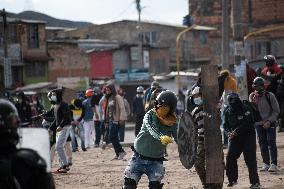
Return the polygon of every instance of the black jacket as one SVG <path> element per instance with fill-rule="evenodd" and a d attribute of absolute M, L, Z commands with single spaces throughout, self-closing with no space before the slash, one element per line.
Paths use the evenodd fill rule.
<path fill-rule="evenodd" d="M 16 103 L 15 105 L 17 109 L 18 113 L 22 123 L 28 122 L 30 125 L 32 121 L 31 117 L 32 119 L 32 113 L 31 108 L 28 102 L 26 101 L 21 102 L 23 103 Z"/>
<path fill-rule="evenodd" d="M 53 125 L 52 123 L 50 129 L 53 130 L 59 127 L 63 128 L 65 126 L 71 125 L 71 118 L 70 109 L 68 104 L 62 101 L 58 104 L 54 105 L 53 111 L 54 113 L 54 120 L 55 118 Z"/>
<path fill-rule="evenodd" d="M 227 133 L 235 131 L 237 134 L 237 136 L 246 136 L 255 134 L 254 122 L 253 115 L 250 108 L 246 105 L 242 104 L 242 109 L 241 107 L 238 111 L 234 110 L 231 106 L 228 106 L 224 111 L 224 118 L 225 116 L 224 125 L 224 129 Z"/>
<path fill-rule="evenodd" d="M 143 97 L 137 97 L 137 95 L 136 95 L 133 101 L 133 109 L 132 107 L 133 111 L 133 114 L 138 115 L 143 115 L 145 114 L 144 105 L 143 100 L 144 102 Z"/>

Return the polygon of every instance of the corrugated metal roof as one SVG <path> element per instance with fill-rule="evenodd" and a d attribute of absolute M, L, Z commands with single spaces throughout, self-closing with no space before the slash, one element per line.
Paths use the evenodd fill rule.
<path fill-rule="evenodd" d="M 35 23 L 40 24 L 46 24 L 47 22 L 39 20 L 34 20 L 24 19 L 14 18 L 8 17 L 7 19 L 7 23 L 8 22 L 14 23 L 12 22 L 18 23 L 22 23 L 20 22 L 25 23 L 26 23 L 37 24 Z M 0 16 L 0 22 L 4 21 L 3 20 L 2 16 L 1 18 Z"/>

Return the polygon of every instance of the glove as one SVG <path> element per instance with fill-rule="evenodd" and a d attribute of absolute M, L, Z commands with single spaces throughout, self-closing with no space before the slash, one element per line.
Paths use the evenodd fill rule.
<path fill-rule="evenodd" d="M 160 140 L 163 145 L 168 145 L 168 144 L 173 142 L 173 139 L 170 137 L 166 135 L 164 135 L 160 137 Z"/>

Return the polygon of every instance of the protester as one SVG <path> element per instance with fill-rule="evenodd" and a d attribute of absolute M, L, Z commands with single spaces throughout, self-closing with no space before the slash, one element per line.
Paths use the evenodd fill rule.
<path fill-rule="evenodd" d="M 152 94 L 156 89 L 160 88 L 160 86 L 159 82 L 155 81 L 154 80 L 151 84 L 150 88 L 146 89 L 144 98 L 145 106 L 145 110 L 146 112 L 152 108 L 151 106 L 150 108 L 151 104 L 151 98 Z M 155 101 L 155 98 L 154 99 Z"/>
<path fill-rule="evenodd" d="M 284 67 L 281 67 L 282 71 L 280 80 L 278 80 L 278 84 L 276 92 L 276 96 L 280 107 L 279 124 L 279 130 L 277 131 L 282 132 L 284 131 L 284 70 L 283 72 Z"/>
<path fill-rule="evenodd" d="M 275 94 L 277 89 L 277 80 L 279 80 L 281 76 L 280 75 L 282 72 L 282 70 L 278 64 L 277 64 L 275 56 L 271 55 L 267 55 L 263 57 L 266 65 L 261 71 L 261 73 L 260 74 L 258 70 L 257 72 L 258 76 L 259 76 L 265 79 L 265 82 L 266 90 Z"/>
<path fill-rule="evenodd" d="M 125 170 L 124 175 L 124 189 L 133 189 L 137 188 L 138 183 L 144 173 L 148 176 L 149 184 L 149 189 L 160 189 L 163 187 L 163 183 L 161 183 L 165 173 L 165 169 L 163 166 L 163 161 L 165 161 L 164 154 L 167 144 L 173 143 L 172 136 L 176 138 L 176 124 L 177 118 L 175 113 L 177 102 L 176 95 L 172 92 L 168 91 L 164 91 L 157 96 L 155 107 L 147 112 L 145 116 L 141 130 L 134 141 L 134 145 L 133 149 L 134 153 Z"/>
<path fill-rule="evenodd" d="M 130 116 L 131 112 L 130 106 L 129 103 L 125 97 L 125 93 L 123 89 L 120 88 L 117 92 L 123 99 L 126 112 L 127 118 L 127 120 L 124 120 L 127 121 Z M 124 124 L 124 125 L 120 125 L 119 128 L 119 140 L 120 142 L 124 142 L 125 135 L 125 121 Z"/>
<path fill-rule="evenodd" d="M 29 149 L 17 149 L 16 146 L 18 143 L 20 138 L 18 134 L 17 130 L 20 126 L 20 119 L 16 107 L 10 102 L 4 99 L 0 99 L 0 188 L 7 189 L 13 188 L 30 189 L 36 189 L 40 188 L 45 189 L 55 189 L 55 184 L 51 173 L 47 173 L 46 170 L 47 165 L 45 161 L 36 151 Z"/>
<path fill-rule="evenodd" d="M 225 129 L 224 128 L 223 124 L 224 120 L 224 110 L 228 105 L 227 95 L 231 93 L 236 93 L 237 91 L 237 82 L 231 75 L 230 71 L 228 70 L 222 70 L 220 73 L 218 80 L 219 84 L 219 93 L 220 101 L 221 121 L 222 119 L 221 128 Z M 223 144 L 225 148 L 228 146 L 228 137 L 224 131 L 223 133 Z"/>
<path fill-rule="evenodd" d="M 94 90 L 94 95 L 92 97 L 92 105 L 94 106 L 95 110 L 96 113 L 94 115 L 93 120 L 94 118 L 95 132 L 95 146 L 93 147 L 99 147 L 101 139 L 102 131 L 101 132 L 102 122 L 102 118 L 100 112 L 100 107 L 99 103 L 103 95 L 101 92 L 101 91 L 100 87 L 95 87 Z"/>
<path fill-rule="evenodd" d="M 105 149 L 106 147 L 109 143 L 109 133 L 108 120 L 106 120 L 107 116 L 106 116 L 108 108 L 107 110 L 107 108 L 108 100 L 106 92 L 105 87 L 103 87 L 102 92 L 103 92 L 103 96 L 100 101 L 99 104 L 99 114 L 101 118 L 101 133 L 103 137 L 103 140 L 102 149 Z"/>
<path fill-rule="evenodd" d="M 57 154 L 59 162 L 60 168 L 55 172 L 60 173 L 67 173 L 70 169 L 68 165 L 68 162 L 65 150 L 64 149 L 69 132 L 71 124 L 70 108 L 66 102 L 64 102 L 62 98 L 63 92 L 61 89 L 56 89 L 52 91 L 52 95 L 51 98 L 55 103 L 53 110 L 55 119 L 54 124 L 51 125 L 49 129 L 52 130 L 56 129 L 56 142 L 55 147 Z"/>
<path fill-rule="evenodd" d="M 255 90 L 254 92 L 250 94 L 249 99 L 251 102 L 255 104 L 260 115 L 260 119 L 258 121 L 255 125 L 256 129 L 260 148 L 263 161 L 264 164 L 260 171 L 268 171 L 273 172 L 277 171 L 277 156 L 276 135 L 276 131 L 277 119 L 280 112 L 279 105 L 276 98 L 273 93 L 265 90 L 264 83 L 264 79 L 260 77 L 256 77 L 253 83 L 253 86 Z"/>
<path fill-rule="evenodd" d="M 191 113 L 194 119 L 194 121 L 197 126 L 198 139 L 197 144 L 197 151 L 195 159 L 195 169 L 198 174 L 200 179 L 203 186 L 203 188 L 222 188 L 222 185 L 218 186 L 220 185 L 212 183 L 207 183 L 206 180 L 206 175 L 205 156 L 205 152 L 204 131 L 204 120 L 203 115 L 204 117 L 203 104 L 201 88 L 197 86 L 196 86 L 192 92 L 191 93 L 193 101 L 196 107 L 194 109 Z"/>
<path fill-rule="evenodd" d="M 137 136 L 140 131 L 143 121 L 143 119 L 145 114 L 144 105 L 144 88 L 142 86 L 138 86 L 136 90 L 137 94 L 136 94 L 134 99 L 133 102 L 132 108 L 133 112 L 133 114 L 135 117 L 135 136 Z"/>
<path fill-rule="evenodd" d="M 126 110 L 125 109 L 124 102 L 121 96 L 116 93 L 115 86 L 112 84 L 108 84 L 105 89 L 106 91 L 106 96 L 105 94 L 106 99 L 105 116 L 106 116 L 105 121 L 106 119 L 106 127 L 109 127 L 109 137 L 110 141 L 112 144 L 115 152 L 115 156 L 112 160 L 122 160 L 126 154 L 119 141 L 119 127 L 120 125 L 124 125 L 125 120 L 127 120 Z"/>
<path fill-rule="evenodd" d="M 94 132 L 94 120 L 93 122 L 94 110 L 91 99 L 94 93 L 92 89 L 87 89 L 89 90 L 86 90 L 85 96 L 88 98 L 83 101 L 83 105 L 85 112 L 83 119 L 83 123 L 85 138 L 85 147 L 86 149 L 90 148 L 92 141 L 93 141 L 92 132 Z"/>
<path fill-rule="evenodd" d="M 72 150 L 73 152 L 78 151 L 78 144 L 76 139 L 75 130 L 77 127 L 79 137 L 81 142 L 81 147 L 82 151 L 86 151 L 85 144 L 85 139 L 84 128 L 82 122 L 83 118 L 85 114 L 85 110 L 80 99 L 73 99 L 70 106 L 71 114 L 71 120 L 72 118 L 71 124 L 72 126 L 70 130 L 70 135 L 72 143 Z"/>
<path fill-rule="evenodd" d="M 17 100 L 15 106 L 16 106 L 18 113 L 19 111 L 19 116 L 21 120 L 21 127 L 30 127 L 32 124 L 32 114 L 31 107 L 24 93 L 22 92 L 20 92 L 17 96 Z"/>
<path fill-rule="evenodd" d="M 229 144 L 228 151 L 226 159 L 226 172 L 229 182 L 228 187 L 232 187 L 237 184 L 238 176 L 238 169 L 237 160 L 243 152 L 244 159 L 249 171 L 249 177 L 251 185 L 250 188 L 261 188 L 257 170 L 256 151 L 256 139 L 254 125 L 254 119 L 253 114 L 249 106 L 244 105 L 236 93 L 232 93 L 227 96 L 229 105 L 224 111 L 224 128 L 228 135 L 229 139 Z"/>

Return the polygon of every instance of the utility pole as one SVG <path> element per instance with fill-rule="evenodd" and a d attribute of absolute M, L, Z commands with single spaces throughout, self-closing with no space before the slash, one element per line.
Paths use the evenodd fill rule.
<path fill-rule="evenodd" d="M 229 67 L 229 47 L 230 49 L 229 42 L 229 32 L 230 34 L 229 27 L 230 20 L 229 13 L 229 6 L 230 0 L 222 0 L 222 49 L 222 65 L 223 69 L 228 69 Z"/>
<path fill-rule="evenodd" d="M 234 64 L 236 65 L 240 64 L 243 51 L 243 39 L 242 20 L 242 1 L 240 0 L 232 0 L 232 16 L 233 36 L 235 49 L 235 53 Z"/>
<path fill-rule="evenodd" d="M 248 99 L 248 90 L 246 63 L 245 59 L 243 58 L 244 54 L 243 32 L 242 27 L 242 9 L 243 9 L 241 0 L 232 0 L 232 19 L 234 46 L 234 59 L 235 75 L 237 80 L 238 86 L 239 95 L 241 99 L 246 100 Z"/>
<path fill-rule="evenodd" d="M 3 63 L 4 67 L 4 82 L 5 92 L 7 92 L 10 88 L 11 90 L 12 84 L 12 78 L 11 63 L 8 57 L 8 37 L 7 33 L 8 31 L 7 14 L 4 8 L 0 13 L 3 19 L 3 31 L 4 37 L 3 35 L 4 53 Z"/>
<path fill-rule="evenodd" d="M 141 0 L 136 0 L 136 7 L 138 14 L 138 24 L 137 29 L 138 33 L 138 50 L 139 64 L 143 66 L 144 68 L 143 61 L 143 40 L 144 36 L 141 31 L 142 31 L 141 24 L 141 14 L 142 10 L 141 3 L 140 5 Z M 139 38 L 140 35 L 141 38 Z"/>

